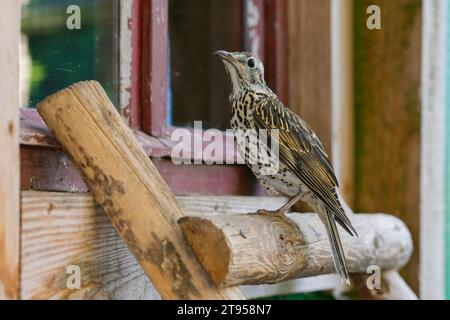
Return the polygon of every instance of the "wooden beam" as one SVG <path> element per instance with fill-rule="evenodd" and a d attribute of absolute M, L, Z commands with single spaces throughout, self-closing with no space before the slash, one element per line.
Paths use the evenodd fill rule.
<path fill-rule="evenodd" d="M 304 119 L 318 135 L 329 155 L 331 155 L 331 117 L 332 113 L 331 100 L 331 7 L 330 0 L 288 0 L 288 31 L 289 55 L 288 59 L 289 69 L 289 107 Z"/>
<path fill-rule="evenodd" d="M 23 191 L 21 210 L 22 220 L 21 257 L 21 298 L 26 299 L 134 299 L 142 300 L 159 299 L 159 295 L 148 279 L 136 260 L 112 226 L 108 219 L 89 193 L 83 194 L 57 193 L 29 191 Z M 213 215 L 220 216 L 255 211 L 261 208 L 276 209 L 287 200 L 282 197 L 181 196 L 177 198 L 187 215 Z M 247 298 L 254 298 L 293 293 L 332 290 L 340 285 L 340 279 L 334 274 L 315 277 L 289 280 L 278 284 L 242 287 L 243 292 Z M 352 274 L 352 281 L 367 299 L 378 299 L 382 296 L 394 297 L 386 294 L 388 288 L 400 286 L 389 282 L 393 277 L 383 277 L 388 272 L 383 272 L 382 288 L 380 292 L 370 292 L 365 285 L 367 275 Z M 81 271 L 81 288 L 77 290 L 69 290 L 66 285 L 67 277 L 66 268 L 72 265 L 79 266 Z"/>
<path fill-rule="evenodd" d="M 169 28 L 168 0 L 150 0 L 146 1 L 142 1 L 141 7 L 142 13 L 142 34 L 141 39 L 142 43 L 141 66 L 142 67 L 141 86 L 142 130 L 147 133 L 157 137 L 165 137 L 167 133 L 168 93 L 168 87 L 169 41 Z"/>
<path fill-rule="evenodd" d="M 20 298 L 19 291 L 20 221 L 20 186 L 19 131 L 19 117 L 18 113 L 19 99 L 19 52 L 21 5 L 19 1 L 0 0 L 0 6 L 2 10 L 2 19 L 0 19 L 0 42 L 2 46 L 0 53 L 0 77 L 4 80 L 0 81 L 0 99 L 1 103 L 0 112 L 0 149 L 2 153 L 0 160 L 0 299 L 16 299 Z"/>
<path fill-rule="evenodd" d="M 130 251 L 115 230 L 101 208 L 94 201 L 90 193 L 81 194 L 23 191 L 21 208 L 22 222 L 21 253 L 21 298 L 26 299 L 134 299 L 142 300 L 158 299 L 159 295 Z M 281 206 L 287 200 L 282 197 L 235 197 L 205 196 L 189 197 L 176 197 L 188 215 L 221 215 L 255 211 L 262 207 L 272 210 Z M 81 286 L 79 290 L 69 290 L 66 285 L 67 277 L 66 268 L 72 265 L 79 266 L 81 273 Z M 296 285 L 297 289 L 317 291 L 324 288 L 329 289 L 335 282 L 319 283 L 309 280 L 305 280 Z M 287 293 L 286 285 L 279 288 L 271 288 L 270 293 Z M 261 291 L 254 288 L 249 292 L 249 297 L 255 297 Z"/>
<path fill-rule="evenodd" d="M 139 146 L 132 133 L 110 101 L 100 84 L 94 81 L 78 83 L 47 98 L 38 105 L 38 111 L 50 129 L 54 131 L 57 139 L 83 173 L 87 184 L 95 199 L 102 207 L 116 229 L 139 262 L 142 268 L 162 297 L 166 299 L 220 299 L 243 298 L 238 289 L 221 290 L 215 287 L 185 242 L 176 221 L 184 216 L 181 207 L 151 161 Z"/>
<path fill-rule="evenodd" d="M 133 81 L 133 50 L 139 49 L 140 47 L 133 49 L 133 27 L 137 28 L 135 19 L 140 19 L 133 15 L 133 6 L 135 6 L 134 1 L 120 1 L 119 3 L 119 31 L 118 35 L 119 49 L 119 103 L 118 107 L 123 117 L 128 124 L 131 125 L 131 113 L 134 112 L 132 105 Z M 135 125 L 139 123 L 135 114 L 133 121 L 133 127 L 139 127 Z M 134 108 L 139 108 L 139 106 L 135 104 Z"/>
<path fill-rule="evenodd" d="M 274 283 L 298 277 L 307 277 L 333 273 L 335 269 L 326 231 L 316 214 L 294 214 L 290 216 L 298 226 L 298 230 L 281 218 L 271 215 L 242 214 L 244 215 L 222 216 L 184 217 L 178 221 L 189 243 L 207 271 L 216 284 L 223 287 L 247 284 Z M 365 272 L 369 266 L 375 265 L 383 269 L 400 269 L 408 262 L 413 250 L 411 237 L 408 230 L 402 221 L 394 217 L 381 214 L 360 214 L 352 216 L 352 221 L 361 236 L 357 239 L 344 232 L 340 232 L 349 272 Z"/>
<path fill-rule="evenodd" d="M 401 272 L 405 279 L 417 294 L 419 290 L 420 223 L 419 206 L 420 196 L 421 112 L 420 102 L 421 68 L 422 0 L 361 0 L 354 2 L 354 49 L 355 141 L 355 180 L 354 209 L 358 212 L 388 212 L 399 217 L 405 222 L 412 234 L 415 250 L 409 263 Z M 369 30 L 366 25 L 369 15 L 365 12 L 370 5 L 378 5 L 381 10 L 381 30 Z"/>
<path fill-rule="evenodd" d="M 22 221 L 21 252 L 21 298 L 26 299 L 133 299 L 143 300 L 152 299 L 158 299 L 159 295 L 130 251 L 115 230 L 102 210 L 94 201 L 91 195 L 84 194 L 31 192 L 22 192 L 22 205 L 21 209 Z M 80 289 L 69 289 L 66 284 L 67 280 L 70 275 L 66 273 L 68 266 L 78 266 L 80 270 Z"/>
<path fill-rule="evenodd" d="M 287 21 L 288 9 L 288 0 L 266 0 L 264 9 L 265 17 L 264 30 L 265 28 L 265 74 L 266 82 L 284 104 L 289 105 L 289 82 L 288 45 L 288 25 Z"/>
<path fill-rule="evenodd" d="M 332 104 L 331 139 L 331 154 L 336 175 L 340 184 L 340 190 L 343 197 L 349 205 L 353 205 L 354 179 L 354 122 L 353 77 L 353 24 L 352 20 L 353 14 L 353 0 L 341 0 L 339 1 L 331 1 L 331 97 Z"/>
<path fill-rule="evenodd" d="M 421 145 L 420 216 L 420 296 L 424 299 L 446 299 L 446 269 L 446 250 L 445 238 L 446 232 L 446 214 L 445 199 L 448 194 L 446 187 L 446 180 L 450 178 L 446 172 L 445 154 L 447 142 L 446 129 L 450 124 L 446 123 L 446 113 L 448 109 L 448 74 L 450 66 L 448 64 L 448 29 L 450 25 L 448 14 L 448 3 L 437 0 L 423 2 L 422 68 L 421 87 Z"/>

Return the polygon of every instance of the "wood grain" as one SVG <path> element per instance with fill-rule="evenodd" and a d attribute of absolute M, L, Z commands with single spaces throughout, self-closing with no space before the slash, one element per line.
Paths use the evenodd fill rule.
<path fill-rule="evenodd" d="M 2 79 L 0 83 L 0 148 L 2 152 L 0 159 L 0 299 L 16 299 L 20 298 L 19 291 L 20 220 L 20 194 L 19 139 L 19 117 L 18 113 L 19 99 L 19 63 L 20 17 L 21 7 L 19 1 L 0 0 L 0 6 L 2 10 L 2 19 L 0 19 L 0 42 L 2 46 L 0 53 L 0 75 Z"/>
<path fill-rule="evenodd" d="M 92 196 L 81 194 L 44 193 L 34 192 L 22 192 L 22 206 L 21 295 L 23 299 L 158 299 L 159 296 L 134 257 L 117 233 L 100 207 L 94 203 Z M 67 277 L 66 268 L 71 265 L 79 266 L 81 271 L 81 290 L 69 290 L 66 285 Z"/>
<path fill-rule="evenodd" d="M 396 1 L 384 0 L 363 0 L 355 2 L 354 18 L 355 48 L 354 64 L 355 68 L 355 167 L 355 212 L 388 212 L 399 217 L 405 222 L 412 234 L 415 250 L 409 264 L 401 273 L 417 294 L 419 287 L 418 277 L 420 249 L 419 245 L 420 219 L 419 212 L 420 190 L 420 135 L 421 131 L 420 116 L 421 43 L 422 25 L 422 0 L 400 0 Z M 381 30 L 368 30 L 366 26 L 367 15 L 366 10 L 369 5 L 379 5 L 382 13 Z"/>
<path fill-rule="evenodd" d="M 78 194 L 23 191 L 22 200 L 21 278 L 21 297 L 27 299 L 158 299 L 159 295 L 134 257 L 90 194 Z M 213 215 L 221 215 L 255 211 L 260 208 L 275 209 L 282 205 L 287 199 L 280 197 L 219 197 L 215 196 L 189 197 L 177 197 L 186 213 L 190 215 L 208 214 Z M 71 265 L 81 266 L 81 290 L 69 290 L 66 286 L 67 277 L 66 268 Z M 307 288 L 314 288 L 309 280 Z M 325 285 L 320 284 L 319 289 Z"/>
<path fill-rule="evenodd" d="M 84 174 L 85 180 L 96 201 L 100 204 L 116 229 L 139 262 L 144 271 L 160 294 L 165 299 L 226 299 L 243 297 L 238 289 L 222 290 L 216 288 L 198 262 L 184 240 L 181 231 L 175 222 L 184 215 L 181 207 L 151 161 L 139 146 L 132 133 L 110 101 L 100 84 L 94 81 L 78 83 L 47 98 L 38 105 L 38 111 L 67 153 L 71 156 L 73 161 Z"/>
<path fill-rule="evenodd" d="M 297 277 L 307 277 L 336 272 L 325 228 L 316 214 L 297 214 L 289 215 L 298 226 L 298 230 L 281 218 L 271 215 L 240 214 L 231 216 L 218 216 L 186 217 L 178 220 L 189 243 L 207 271 L 216 284 L 224 287 L 228 286 L 270 283 L 274 283 Z M 352 237 L 345 232 L 341 232 L 341 238 L 345 253 L 348 269 L 350 273 L 366 272 L 368 266 L 377 265 L 383 270 L 400 269 L 408 262 L 413 250 L 411 237 L 408 230 L 401 220 L 391 216 L 380 214 L 360 214 L 352 216 L 352 221 L 361 238 Z"/>

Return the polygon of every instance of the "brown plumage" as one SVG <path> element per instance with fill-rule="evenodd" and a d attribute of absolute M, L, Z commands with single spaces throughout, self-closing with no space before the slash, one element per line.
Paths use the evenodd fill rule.
<path fill-rule="evenodd" d="M 246 130 L 264 131 L 278 147 L 278 154 L 279 166 L 276 172 L 269 174 L 263 174 L 263 169 L 267 167 L 267 156 L 274 156 L 273 152 L 268 143 L 262 144 L 258 141 L 256 145 L 258 156 L 248 144 L 253 140 L 237 139 L 238 150 L 266 190 L 272 194 L 280 193 L 292 197 L 288 203 L 273 214 L 280 214 L 283 218 L 286 211 L 299 200 L 306 201 L 318 214 L 327 229 L 336 269 L 343 280 L 348 283 L 348 274 L 343 250 L 336 224 L 337 221 L 350 235 L 357 235 L 340 202 L 338 194 L 339 185 L 332 166 L 326 153 L 320 141 L 316 135 L 300 117 L 285 107 L 264 81 L 264 66 L 258 58 L 249 53 L 219 51 L 215 53 L 220 56 L 224 63 L 232 84 L 232 91 L 230 98 L 232 105 L 232 116 L 231 125 L 237 135 Z"/>

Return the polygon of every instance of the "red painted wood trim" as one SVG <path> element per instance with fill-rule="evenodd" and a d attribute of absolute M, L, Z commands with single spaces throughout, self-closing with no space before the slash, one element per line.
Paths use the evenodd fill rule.
<path fill-rule="evenodd" d="M 287 13 L 287 0 L 265 0 L 265 62 L 266 80 L 268 84 L 275 92 L 282 102 L 288 105 L 288 90 L 289 86 L 288 81 L 288 36 Z"/>
<path fill-rule="evenodd" d="M 154 159 L 155 165 L 173 192 L 177 195 L 255 195 L 255 178 L 246 166 L 236 166 L 214 165 L 210 166 L 204 165 L 175 165 L 169 160 Z"/>
<path fill-rule="evenodd" d="M 60 148 L 59 144 L 39 115 L 35 109 L 20 109 L 20 141 L 21 145 L 43 147 Z M 178 141 L 171 141 L 170 136 L 176 129 L 181 129 L 191 134 L 191 141 L 184 142 L 185 149 L 194 150 L 194 139 L 200 139 L 196 141 L 201 141 L 202 151 L 211 143 L 203 141 L 205 131 L 201 130 L 196 131 L 192 128 L 182 128 L 170 127 L 168 130 L 169 134 L 167 138 L 159 138 L 151 136 L 137 129 L 133 130 L 136 138 L 148 156 L 155 157 L 170 157 L 173 147 L 179 143 Z M 223 149 L 218 151 L 217 155 L 217 159 L 221 159 L 225 163 L 243 163 L 241 158 L 237 151 L 233 134 L 223 132 L 222 141 Z M 184 154 L 183 159 L 190 160 L 197 160 L 202 159 L 205 161 L 212 160 L 205 155 L 203 158 L 193 152 Z"/>
<path fill-rule="evenodd" d="M 142 61 L 142 7 L 143 5 L 142 0 L 132 0 L 132 14 L 131 21 L 129 21 L 129 26 L 132 31 L 132 50 L 131 85 L 131 98 L 129 112 L 130 126 L 136 129 L 140 129 L 142 124 L 141 107 L 141 97 L 142 69 L 141 63 Z"/>
<path fill-rule="evenodd" d="M 153 158 L 155 164 L 162 176 L 174 193 L 178 195 L 191 194 L 214 195 L 248 195 L 256 193 L 255 179 L 246 166 L 204 165 L 175 165 L 169 159 Z M 89 191 L 80 173 L 63 151 L 56 149 L 21 145 L 21 190 L 29 190 L 63 192 L 82 193 Z"/>
<path fill-rule="evenodd" d="M 168 22 L 168 0 L 149 0 L 143 2 L 142 12 L 143 22 L 142 38 L 143 36 L 142 49 L 142 130 L 151 135 L 158 137 L 165 137 L 167 133 L 167 124 L 166 124 L 168 108 L 168 58 L 169 37 Z"/>
<path fill-rule="evenodd" d="M 258 55 L 258 56 L 264 63 L 265 59 L 265 4 L 264 0 L 244 0 L 244 46 L 245 50 L 253 53 Z"/>
<path fill-rule="evenodd" d="M 38 114 L 35 109 L 20 109 L 20 125 L 19 140 L 21 145 L 29 145 L 49 147 L 60 147 L 56 139 L 50 132 L 48 128 Z"/>
<path fill-rule="evenodd" d="M 21 145 L 20 151 L 21 183 L 21 190 L 53 191 L 64 192 L 83 193 L 89 191 L 81 176 L 78 170 L 64 152 L 59 149 L 55 149 Z"/>

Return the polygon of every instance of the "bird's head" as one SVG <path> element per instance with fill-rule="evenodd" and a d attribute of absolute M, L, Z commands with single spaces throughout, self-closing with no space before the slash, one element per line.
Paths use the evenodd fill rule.
<path fill-rule="evenodd" d="M 251 53 L 245 52 L 229 52 L 222 50 L 220 50 L 213 53 L 222 59 L 232 84 L 234 93 L 238 92 L 239 90 L 247 88 L 256 91 L 266 90 L 266 84 L 264 80 L 264 67 L 260 59 Z"/>

